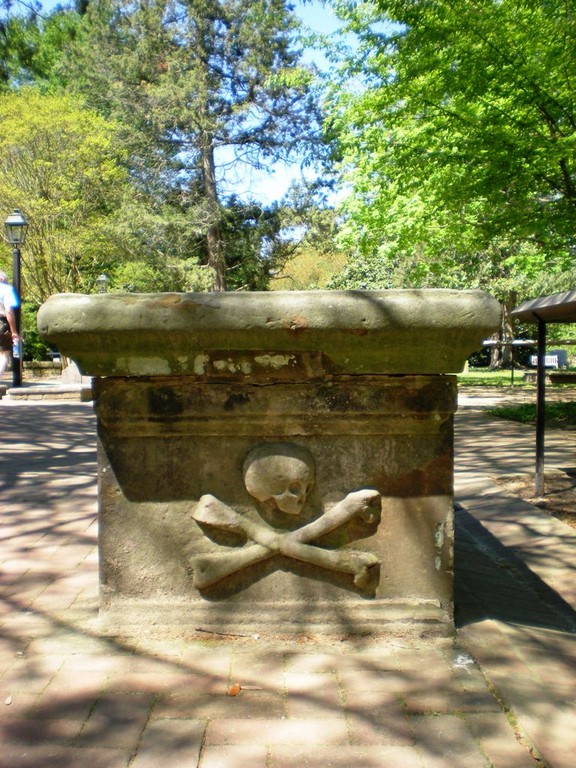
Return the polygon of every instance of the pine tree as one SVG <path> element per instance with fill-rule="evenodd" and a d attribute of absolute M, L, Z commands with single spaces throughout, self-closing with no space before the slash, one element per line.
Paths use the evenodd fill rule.
<path fill-rule="evenodd" d="M 318 113 L 313 86 L 313 73 L 302 65 L 297 39 L 298 25 L 290 4 L 282 0 L 169 0 L 99 0 L 88 5 L 83 28 L 65 66 L 69 86 L 81 90 L 89 104 L 124 125 L 125 142 L 129 149 L 131 173 L 142 195 L 178 205 L 188 216 L 190 226 L 205 242 L 205 258 L 214 275 L 214 290 L 226 290 L 226 271 L 223 224 L 225 218 L 221 188 L 226 175 L 237 173 L 239 164 L 257 168 L 306 153 L 318 139 Z"/>

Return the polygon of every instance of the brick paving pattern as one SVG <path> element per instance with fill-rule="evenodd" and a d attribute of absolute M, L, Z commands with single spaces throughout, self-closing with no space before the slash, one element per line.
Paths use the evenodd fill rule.
<path fill-rule="evenodd" d="M 489 478 L 499 471 L 509 473 L 517 463 L 530 472 L 533 450 L 529 431 L 485 420 L 472 397 L 457 416 L 457 527 L 456 594 L 458 633 L 455 642 L 395 638 L 364 642 L 241 638 L 201 636 L 187 642 L 105 637 L 99 633 L 96 499 L 95 422 L 90 403 L 0 401 L 2 432 L 0 583 L 0 768 L 165 768 L 477 768 L 573 768 L 576 751 L 576 553 L 573 531 L 530 506 L 496 492 Z M 564 435 L 548 436 L 549 455 L 560 467 L 572 464 L 572 447 Z M 242 687 L 237 696 L 227 695 L 234 682 Z"/>

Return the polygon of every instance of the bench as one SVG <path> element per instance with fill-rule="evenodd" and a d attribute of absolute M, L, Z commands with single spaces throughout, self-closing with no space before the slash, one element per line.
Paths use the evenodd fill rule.
<path fill-rule="evenodd" d="M 536 385 L 537 381 L 537 370 L 528 370 L 523 372 L 523 380 L 525 383 L 532 384 Z M 549 372 L 546 372 L 545 379 L 546 384 L 551 384 L 550 374 Z"/>
<path fill-rule="evenodd" d="M 545 355 L 544 360 L 544 366 L 548 368 L 552 368 L 559 369 L 559 364 L 558 355 L 554 355 Z M 532 366 L 536 367 L 538 363 L 538 355 L 531 355 L 530 362 Z"/>

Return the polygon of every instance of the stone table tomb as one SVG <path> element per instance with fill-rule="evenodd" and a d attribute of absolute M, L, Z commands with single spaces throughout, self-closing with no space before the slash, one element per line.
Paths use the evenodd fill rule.
<path fill-rule="evenodd" d="M 266 634 L 449 633 L 452 629 L 453 583 L 453 415 L 456 408 L 456 376 L 469 356 L 500 323 L 500 304 L 483 292 L 427 291 L 289 292 L 216 294 L 94 295 L 53 295 L 40 310 L 38 322 L 42 335 L 76 362 L 82 374 L 92 376 L 98 428 L 101 583 L 101 619 L 109 632 L 191 635 L 199 631 Z"/>

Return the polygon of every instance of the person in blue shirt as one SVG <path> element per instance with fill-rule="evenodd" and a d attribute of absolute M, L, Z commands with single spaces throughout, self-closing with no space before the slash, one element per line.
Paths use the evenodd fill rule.
<path fill-rule="evenodd" d="M 8 366 L 10 361 L 10 354 L 14 343 L 20 341 L 16 328 L 16 318 L 15 311 L 20 305 L 19 298 L 13 286 L 8 283 L 8 278 L 5 272 L 0 271 L 0 375 L 2 375 Z"/>

